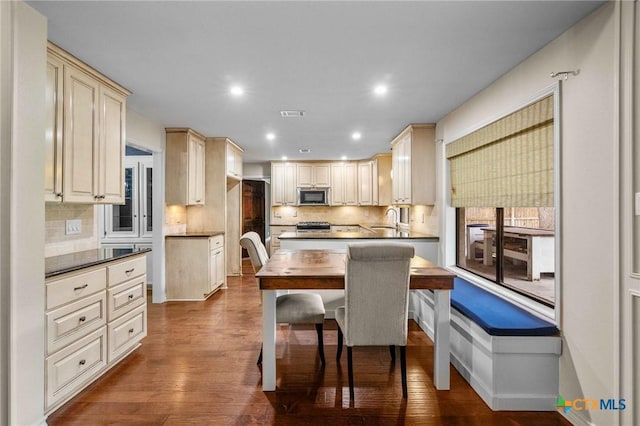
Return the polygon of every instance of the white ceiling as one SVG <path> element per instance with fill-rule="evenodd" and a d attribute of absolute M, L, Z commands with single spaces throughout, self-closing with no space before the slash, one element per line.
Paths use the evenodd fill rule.
<path fill-rule="evenodd" d="M 167 127 L 190 127 L 207 136 L 227 136 L 245 149 L 245 162 L 268 161 L 286 155 L 291 159 L 357 159 L 388 151 L 390 140 L 409 123 L 433 123 L 552 40 L 602 3 L 598 1 L 477 1 L 303 2 L 140 1 L 134 2 L 98 1 L 31 1 L 27 2 L 49 18 L 49 39 L 132 91 L 127 107 Z M 298 109 L 306 111 L 304 118 L 281 118 L 279 110 Z M 377 83 L 385 83 L 390 89 L 385 97 L 376 97 L 371 90 Z M 245 94 L 235 99 L 228 91 L 232 84 L 243 85 Z M 355 130 L 363 134 L 360 141 L 350 139 Z M 277 139 L 267 142 L 265 133 L 274 132 Z M 311 154 L 299 154 L 299 148 L 311 148 Z"/>

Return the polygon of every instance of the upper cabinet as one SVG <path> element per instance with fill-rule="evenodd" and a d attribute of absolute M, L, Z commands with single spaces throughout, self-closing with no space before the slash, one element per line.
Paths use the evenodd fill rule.
<path fill-rule="evenodd" d="M 435 125 L 431 124 L 410 125 L 404 130 L 391 142 L 392 150 L 392 198 L 394 204 L 413 205 L 434 205 L 435 198 Z"/>
<path fill-rule="evenodd" d="M 297 163 L 297 186 L 302 187 L 331 187 L 331 170 L 330 163 Z"/>
<path fill-rule="evenodd" d="M 227 140 L 226 152 L 226 156 L 227 176 L 236 179 L 241 180 L 243 175 L 242 158 L 243 158 L 242 154 L 243 150 L 239 147 L 229 140 Z"/>
<path fill-rule="evenodd" d="M 340 205 L 358 205 L 358 191 L 357 187 L 358 183 L 358 172 L 357 163 L 353 162 L 342 162 L 338 163 L 331 163 L 331 192 L 330 190 L 331 205 L 339 206 Z"/>
<path fill-rule="evenodd" d="M 124 203 L 124 167 L 126 99 L 130 92 L 50 42 L 47 51 L 47 84 L 46 91 L 47 125 L 45 136 L 46 162 L 45 167 L 45 201 L 118 204 Z"/>
<path fill-rule="evenodd" d="M 368 160 L 366 161 L 361 161 L 357 163 L 358 167 L 358 205 L 367 206 L 377 205 L 378 191 L 377 185 L 374 185 L 374 175 L 378 175 L 375 169 L 377 165 L 373 160 Z"/>
<path fill-rule="evenodd" d="M 166 173 L 165 188 L 166 204 L 171 205 L 203 205 L 205 201 L 205 137 L 189 128 L 166 128 Z"/>
<path fill-rule="evenodd" d="M 271 204 L 274 206 L 296 205 L 297 201 L 296 186 L 296 164 L 287 162 L 272 162 L 271 167 Z"/>

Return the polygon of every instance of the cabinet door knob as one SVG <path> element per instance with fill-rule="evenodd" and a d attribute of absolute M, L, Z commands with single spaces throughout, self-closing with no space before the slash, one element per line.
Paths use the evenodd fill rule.
<path fill-rule="evenodd" d="M 130 274 L 136 269 L 134 268 L 132 268 L 128 270 L 125 270 L 125 274 L 129 275 Z"/>
<path fill-rule="evenodd" d="M 129 333 L 132 334 L 134 332 L 134 328 L 130 328 L 132 329 L 129 329 Z"/>
<path fill-rule="evenodd" d="M 87 360 L 83 359 L 79 361 L 79 365 L 81 365 L 81 366 L 86 364 L 86 361 Z"/>
<path fill-rule="evenodd" d="M 80 316 L 82 317 L 78 317 L 80 318 L 78 319 L 81 324 L 83 322 L 86 321 L 86 316 Z"/>
<path fill-rule="evenodd" d="M 82 290 L 88 287 L 88 284 L 86 283 L 83 285 L 78 287 L 74 287 L 74 291 L 77 291 Z"/>
<path fill-rule="evenodd" d="M 134 296 L 133 294 L 129 294 L 128 297 L 129 300 L 131 300 L 135 297 Z"/>

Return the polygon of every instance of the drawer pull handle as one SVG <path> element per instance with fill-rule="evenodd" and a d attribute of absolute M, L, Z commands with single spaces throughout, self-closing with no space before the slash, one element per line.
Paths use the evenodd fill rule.
<path fill-rule="evenodd" d="M 134 332 L 134 328 L 130 328 L 132 329 L 129 329 L 129 334 L 135 333 Z"/>
<path fill-rule="evenodd" d="M 131 300 L 135 297 L 134 296 L 133 294 L 129 294 L 128 297 L 129 300 Z"/>
<path fill-rule="evenodd" d="M 86 316 L 83 316 L 79 317 L 79 322 L 81 322 L 81 323 L 85 321 L 86 321 Z"/>
<path fill-rule="evenodd" d="M 135 270 L 135 268 L 131 268 L 131 269 L 125 271 L 125 275 L 126 273 L 127 275 L 131 273 Z"/>
<path fill-rule="evenodd" d="M 88 287 L 88 285 L 86 282 L 84 285 L 77 287 L 74 288 L 74 291 L 77 291 L 82 290 Z"/>
<path fill-rule="evenodd" d="M 86 361 L 87 360 L 83 359 L 79 361 L 79 365 L 81 365 L 81 366 L 86 364 Z"/>

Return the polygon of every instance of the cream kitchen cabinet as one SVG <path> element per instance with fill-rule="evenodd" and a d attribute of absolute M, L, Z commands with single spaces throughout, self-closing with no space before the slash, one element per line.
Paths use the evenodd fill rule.
<path fill-rule="evenodd" d="M 46 161 L 45 168 L 45 201 L 117 204 L 124 202 L 124 167 L 126 99 L 130 92 L 50 42 L 47 51 L 47 83 L 46 92 L 47 126 L 45 136 Z"/>
<path fill-rule="evenodd" d="M 370 206 L 378 204 L 377 166 L 377 161 L 372 160 L 358 162 L 358 205 L 363 206 Z"/>
<path fill-rule="evenodd" d="M 270 244 L 270 255 L 273 255 L 280 247 L 280 240 L 279 238 L 282 233 L 289 232 L 296 232 L 296 225 L 270 225 L 270 237 L 271 235 Z"/>
<path fill-rule="evenodd" d="M 272 162 L 271 167 L 271 204 L 274 206 L 279 206 L 296 205 L 297 201 L 297 188 L 296 175 L 297 169 L 295 163 L 283 162 Z"/>
<path fill-rule="evenodd" d="M 205 137 L 191 129 L 183 128 L 166 128 L 166 171 L 165 187 L 166 204 L 171 205 L 203 205 L 205 201 Z"/>
<path fill-rule="evenodd" d="M 331 168 L 330 163 L 297 163 L 297 187 L 327 187 L 331 186 Z"/>
<path fill-rule="evenodd" d="M 242 179 L 243 173 L 242 159 L 243 157 L 242 153 L 242 149 L 240 148 L 232 142 L 228 140 L 226 148 L 226 156 L 227 176 L 236 179 Z"/>
<path fill-rule="evenodd" d="M 45 306 L 46 342 L 44 358 L 45 366 L 45 410 L 48 414 L 83 389 L 140 345 L 140 340 L 146 336 L 146 260 L 144 255 L 134 255 L 46 278 L 45 283 Z"/>
<path fill-rule="evenodd" d="M 409 205 L 433 205 L 435 201 L 435 126 L 431 124 L 418 124 L 409 126 L 404 130 L 391 142 L 392 148 L 392 196 L 394 204 Z"/>
<path fill-rule="evenodd" d="M 166 277 L 167 299 L 176 301 L 203 300 L 225 285 L 224 235 L 212 236 L 206 233 L 197 234 L 174 235 L 166 237 Z"/>
<path fill-rule="evenodd" d="M 331 163 L 331 189 L 330 193 L 331 203 L 332 206 L 348 205 L 358 205 L 358 174 L 357 163 L 353 162 L 341 162 L 339 163 Z"/>

